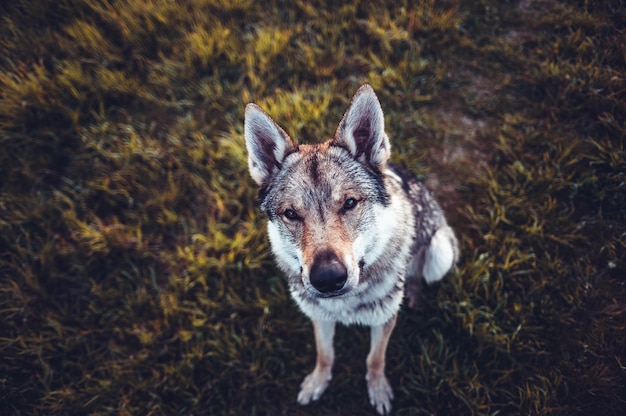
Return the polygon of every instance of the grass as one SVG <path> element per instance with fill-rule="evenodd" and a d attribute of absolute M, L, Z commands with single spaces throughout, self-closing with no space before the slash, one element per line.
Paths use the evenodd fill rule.
<path fill-rule="evenodd" d="M 307 319 L 299 313 L 271 259 L 262 216 L 256 207 L 256 190 L 247 173 L 242 113 L 246 102 L 256 101 L 300 141 L 323 141 L 332 134 L 352 94 L 364 82 L 372 84 L 382 103 L 396 161 L 410 168 L 433 188 L 461 239 L 463 257 L 456 271 L 438 286 L 425 289 L 420 309 L 402 311 L 388 351 L 388 374 L 395 389 L 394 414 L 471 414 L 620 415 L 626 407 L 626 224 L 626 136 L 624 20 L 626 7 L 622 1 L 492 1 L 346 2 L 330 6 L 320 1 L 268 2 L 205 0 L 167 1 L 21 0 L 0 6 L 0 307 L 0 413 L 14 415 L 371 414 L 363 378 L 369 335 L 365 328 L 338 328 L 336 343 L 338 360 L 330 388 L 318 403 L 302 408 L 296 404 L 297 387 L 314 362 L 313 335 Z"/>

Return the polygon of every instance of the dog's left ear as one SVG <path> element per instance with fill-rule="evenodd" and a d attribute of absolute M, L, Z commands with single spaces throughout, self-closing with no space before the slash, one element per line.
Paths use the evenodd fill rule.
<path fill-rule="evenodd" d="M 384 168 L 390 156 L 390 147 L 389 140 L 384 130 L 384 115 L 378 99 L 370 85 L 364 84 L 355 94 L 338 127 L 332 144 L 344 147 L 360 162 L 369 164 L 381 172 Z"/>

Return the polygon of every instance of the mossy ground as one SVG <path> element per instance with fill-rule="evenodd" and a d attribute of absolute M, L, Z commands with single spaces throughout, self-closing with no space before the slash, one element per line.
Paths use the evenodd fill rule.
<path fill-rule="evenodd" d="M 395 414 L 506 414 L 621 415 L 626 407 L 626 153 L 626 74 L 624 31 L 626 3 L 613 0 L 559 2 L 555 0 L 370 2 L 279 1 L 165 0 L 21 0 L 0 5 L 0 414 L 12 415 L 371 414 L 363 377 L 369 336 L 365 328 L 339 328 L 336 339 L 337 361 L 332 384 L 319 402 L 306 408 L 295 403 L 298 386 L 315 361 L 311 324 L 299 313 L 270 257 L 263 218 L 255 206 L 256 190 L 248 176 L 242 130 L 244 104 L 255 100 L 300 141 L 322 141 L 332 134 L 352 94 L 364 82 L 372 84 L 382 102 L 396 161 L 417 172 L 434 188 L 460 238 L 463 256 L 456 271 L 439 285 L 426 289 L 419 310 L 403 310 L 388 351 L 388 374 L 395 390 Z"/>

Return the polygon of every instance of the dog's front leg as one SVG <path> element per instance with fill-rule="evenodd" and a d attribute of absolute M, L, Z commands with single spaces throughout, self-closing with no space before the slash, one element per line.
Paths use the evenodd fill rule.
<path fill-rule="evenodd" d="M 393 398 L 393 393 L 391 388 L 384 373 L 385 369 L 385 355 L 390 336 L 396 324 L 397 314 L 385 324 L 371 327 L 371 348 L 366 360 L 367 368 L 367 373 L 366 377 L 370 402 L 382 416 L 391 410 L 391 401 Z"/>
<path fill-rule="evenodd" d="M 335 330 L 335 322 L 329 321 L 321 321 L 313 320 L 314 331 L 317 355 L 315 369 L 304 380 L 301 385 L 301 389 L 298 395 L 297 400 L 299 404 L 305 405 L 313 401 L 318 400 L 327 387 L 330 381 L 332 376 L 331 372 L 334 359 L 333 339 Z"/>

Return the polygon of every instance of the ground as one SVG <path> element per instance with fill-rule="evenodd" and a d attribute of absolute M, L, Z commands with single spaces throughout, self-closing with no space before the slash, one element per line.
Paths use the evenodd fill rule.
<path fill-rule="evenodd" d="M 319 402 L 304 408 L 296 404 L 298 385 L 314 364 L 313 328 L 294 304 L 270 255 L 264 219 L 256 206 L 256 187 L 248 176 L 243 135 L 243 106 L 254 100 L 299 141 L 316 142 L 331 137 L 352 95 L 362 83 L 371 83 L 381 100 L 395 161 L 411 169 L 435 191 L 460 239 L 462 256 L 456 270 L 441 283 L 425 289 L 418 310 L 403 309 L 389 347 L 387 371 L 395 392 L 394 414 L 480 414 L 621 415 L 626 405 L 626 322 L 625 61 L 623 1 L 499 1 L 339 2 L 306 1 L 136 0 L 21 0 L 0 5 L 0 287 L 0 413 L 14 415 L 114 414 L 186 415 L 215 414 L 371 414 L 364 378 L 369 332 L 364 328 L 337 328 L 335 377 Z"/>

